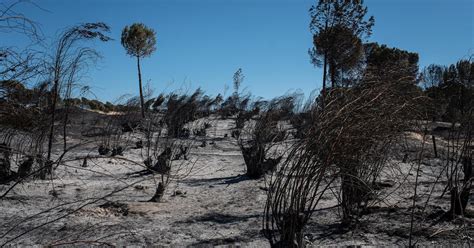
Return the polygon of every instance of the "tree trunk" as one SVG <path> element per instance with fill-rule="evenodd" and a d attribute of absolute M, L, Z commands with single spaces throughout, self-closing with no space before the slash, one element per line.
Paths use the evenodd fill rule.
<path fill-rule="evenodd" d="M 154 196 L 148 201 L 150 202 L 160 202 L 162 199 L 164 195 L 165 190 L 165 186 L 160 182 L 157 187 L 157 189 Z"/>
<path fill-rule="evenodd" d="M 437 149 L 436 140 L 434 135 L 432 135 L 432 138 L 434 153 L 436 159 L 438 156 Z"/>
<path fill-rule="evenodd" d="M 324 56 L 323 76 L 323 80 L 322 97 L 322 107 L 324 110 L 326 94 L 326 89 L 327 71 L 327 51 Z"/>
<path fill-rule="evenodd" d="M 63 151 L 66 152 L 67 148 L 67 124 L 69 120 L 69 113 L 70 105 L 69 100 L 70 102 L 71 88 L 71 84 L 70 82 L 67 86 L 66 95 L 64 100 L 65 104 L 64 118 L 63 129 Z"/>
<path fill-rule="evenodd" d="M 140 65 L 140 58 L 141 57 L 137 56 L 137 64 L 138 70 L 139 86 L 140 100 L 141 108 L 141 112 L 142 118 L 146 118 L 145 117 L 144 100 L 142 86 L 141 70 Z"/>
<path fill-rule="evenodd" d="M 331 88 L 335 88 L 336 84 L 336 67 L 335 63 L 330 63 L 329 68 L 331 80 Z"/>
<path fill-rule="evenodd" d="M 51 118 L 49 134 L 47 156 L 46 161 L 48 161 L 43 169 L 45 173 L 50 173 L 52 178 L 52 163 L 47 163 L 51 160 L 52 146 L 54 135 L 54 128 L 55 116 L 57 101 L 58 96 L 59 80 L 55 78 L 54 83 L 51 99 Z M 46 174 L 41 174 L 41 179 L 46 179 Z M 51 166 L 51 168 L 48 167 Z"/>
<path fill-rule="evenodd" d="M 435 136 L 436 135 L 432 134 L 432 138 L 434 153 L 436 159 L 438 157 L 437 148 Z M 432 123 L 435 124 L 436 122 L 436 118 L 433 114 Z"/>
<path fill-rule="evenodd" d="M 451 207 L 449 212 L 453 215 L 450 216 L 460 215 L 464 215 L 467 204 L 469 202 L 470 190 L 472 182 L 471 177 L 472 179 L 472 158 L 467 156 L 463 158 L 463 164 L 464 180 L 462 188 L 454 187 L 451 190 Z"/>

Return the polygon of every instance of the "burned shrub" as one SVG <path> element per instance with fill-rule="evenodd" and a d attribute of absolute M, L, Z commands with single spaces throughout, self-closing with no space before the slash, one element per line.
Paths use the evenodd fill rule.
<path fill-rule="evenodd" d="M 235 128 L 238 130 L 240 130 L 244 128 L 245 124 L 245 122 L 249 121 L 252 117 L 253 115 L 254 117 L 254 112 L 252 111 L 246 111 L 242 110 L 244 111 L 239 111 L 235 120 Z"/>
<path fill-rule="evenodd" d="M 272 247 L 304 247 L 303 242 L 303 232 L 306 224 L 312 215 L 322 197 L 336 176 L 329 168 L 329 165 L 324 162 L 319 156 L 309 149 L 310 142 L 315 140 L 306 140 L 295 144 L 289 151 L 287 158 L 282 161 L 279 167 L 269 178 L 268 182 L 267 200 L 264 211 L 264 235 L 269 240 Z"/>
<path fill-rule="evenodd" d="M 293 134 L 293 137 L 299 139 L 303 139 L 309 130 L 309 129 L 311 125 L 311 113 L 309 112 L 303 112 L 295 114 L 290 120 L 290 124 L 291 123 L 295 130 Z"/>
<path fill-rule="evenodd" d="M 104 146 L 105 145 L 101 145 L 98 147 L 98 151 L 99 155 L 105 156 L 106 155 L 110 152 L 110 149 L 109 148 Z"/>
<path fill-rule="evenodd" d="M 124 133 L 129 132 L 139 133 L 143 129 L 142 125 L 141 120 L 136 120 L 140 118 L 140 116 L 138 112 L 127 112 L 108 116 L 103 116 L 97 124 L 93 128 L 101 131 L 97 133 L 96 137 L 98 145 L 98 151 L 99 155 L 104 156 L 108 155 L 112 156 L 122 156 L 125 149 L 130 145 L 132 136 Z M 130 123 L 135 123 L 130 130 L 124 130 L 124 126 L 129 126 Z M 136 146 L 141 144 L 135 143 Z"/>
<path fill-rule="evenodd" d="M 267 158 L 266 156 L 268 152 L 265 150 L 265 146 L 254 144 L 248 144 L 246 145 L 241 145 L 241 149 L 247 169 L 246 175 L 250 178 L 257 179 L 264 175 L 268 172 L 275 170 L 282 157 L 280 155 L 277 159 Z"/>
<path fill-rule="evenodd" d="M 11 149 L 6 143 L 2 143 L 0 146 L 0 183 L 5 183 L 9 181 L 10 181 L 12 175 L 11 166 Z"/>
<path fill-rule="evenodd" d="M 20 163 L 18 169 L 18 177 L 21 178 L 25 178 L 30 175 L 33 167 L 34 161 L 34 157 L 32 156 L 26 156 Z"/>
<path fill-rule="evenodd" d="M 137 141 L 135 143 L 135 149 L 139 149 L 143 148 L 143 141 L 141 140 Z"/>
<path fill-rule="evenodd" d="M 171 94 L 168 98 L 167 103 L 167 109 L 164 117 L 164 121 L 166 124 L 169 137 L 180 138 L 187 138 L 190 136 L 190 132 L 188 128 L 185 128 L 185 124 L 189 122 L 193 121 L 197 118 L 199 105 L 199 101 L 202 96 L 202 91 L 198 89 L 195 93 L 189 96 L 185 95 L 178 96 L 177 94 Z"/>
<path fill-rule="evenodd" d="M 248 129 L 245 134 L 239 134 L 239 138 L 238 142 L 242 152 L 247 169 L 247 175 L 251 178 L 260 178 L 267 172 L 274 170 L 281 159 L 281 155 L 274 159 L 269 156 L 270 151 L 275 144 L 276 139 L 284 140 L 281 134 L 286 133 L 278 128 L 278 116 L 270 106 L 268 110 L 260 114 L 260 115 L 255 121 L 254 125 L 249 125 Z"/>
<path fill-rule="evenodd" d="M 182 157 L 184 160 L 188 160 L 188 158 L 187 156 L 189 152 L 189 147 L 184 145 L 179 145 L 179 151 L 175 152 L 173 158 L 173 160 L 181 160 Z"/>
<path fill-rule="evenodd" d="M 187 128 L 183 128 L 176 134 L 176 138 L 186 139 L 190 137 L 191 133 L 189 129 Z"/>
<path fill-rule="evenodd" d="M 154 160 L 152 157 L 148 157 L 144 162 L 145 166 L 149 169 L 151 173 L 163 174 L 167 174 L 170 170 L 170 165 L 172 153 L 171 148 L 168 147 L 159 155 Z"/>
<path fill-rule="evenodd" d="M 202 129 L 197 129 L 193 130 L 193 134 L 198 137 L 205 137 L 207 133 L 206 129 L 204 128 L 200 128 Z"/>
<path fill-rule="evenodd" d="M 42 157 L 37 157 L 37 162 L 40 169 L 39 170 L 39 178 L 43 180 L 47 179 L 49 175 L 51 178 L 52 176 L 54 162 L 50 160 L 45 159 Z"/>
<path fill-rule="evenodd" d="M 241 132 L 241 130 L 232 130 L 231 133 L 231 137 L 237 139 L 239 139 Z"/>
<path fill-rule="evenodd" d="M 446 146 L 447 150 L 442 150 L 441 154 L 445 159 L 446 163 L 443 168 L 446 172 L 446 189 L 450 194 L 450 208 L 446 215 L 449 220 L 457 216 L 461 216 L 465 214 L 470 195 L 470 190 L 472 186 L 473 178 L 473 165 L 472 163 L 474 151 L 473 132 L 474 127 L 473 122 L 474 117 L 473 114 L 474 112 L 471 105 L 470 112 L 465 115 L 462 119 L 459 119 L 459 125 L 453 122 L 450 129 L 449 134 L 446 140 L 447 144 Z"/>
<path fill-rule="evenodd" d="M 111 156 L 113 157 L 116 156 L 123 156 L 123 153 L 124 149 L 120 146 L 116 146 L 112 148 Z"/>
<path fill-rule="evenodd" d="M 417 109 L 421 100 L 419 93 L 413 85 L 412 81 L 401 78 L 383 81 L 375 75 L 366 75 L 365 81 L 359 85 L 348 89 L 332 90 L 327 96 L 327 104 L 322 112 L 324 119 L 318 118 L 318 125 L 311 128 L 319 135 L 324 135 L 327 144 L 326 153 L 331 155 L 331 160 L 338 170 L 341 181 L 341 204 L 343 216 L 343 223 L 352 224 L 363 211 L 369 201 L 371 189 L 370 187 L 378 177 L 388 157 L 388 152 L 391 146 L 405 131 L 410 130 L 411 121 L 422 115 Z"/>
<path fill-rule="evenodd" d="M 2 182 L 6 183 L 11 181 L 15 181 L 17 182 L 29 178 L 36 178 L 40 176 L 41 172 L 45 172 L 44 169 L 52 172 L 52 164 L 46 164 L 42 163 L 44 155 L 44 143 L 46 134 L 41 123 L 41 118 L 38 116 L 38 126 L 33 127 L 29 132 L 22 130 L 0 127 L 0 176 Z M 16 172 L 12 170 L 12 166 L 15 162 L 18 168 Z"/>
<path fill-rule="evenodd" d="M 159 202 L 163 196 L 169 183 L 184 176 L 182 173 L 187 170 L 180 168 L 187 162 L 173 162 L 182 158 L 186 160 L 188 159 L 189 149 L 191 140 L 174 138 L 170 137 L 167 132 L 163 132 L 164 128 L 156 125 L 155 124 L 160 122 L 164 116 L 160 115 L 152 115 L 142 123 L 145 128 L 144 137 L 144 141 L 147 145 L 141 149 L 142 157 L 144 158 L 143 163 L 147 169 L 134 173 L 140 176 L 151 175 L 159 177 L 156 194 L 152 197 L 150 201 L 155 202 Z"/>
<path fill-rule="evenodd" d="M 282 162 L 276 173 L 270 178 L 264 222 L 265 235 L 274 246 L 302 246 L 304 228 L 325 192 L 337 182 L 340 193 L 338 199 L 341 207 L 343 225 L 354 223 L 372 198 L 372 185 L 386 163 L 391 145 L 406 131 L 419 114 L 416 107 L 421 99 L 417 91 L 412 91 L 412 82 L 401 80 L 380 80 L 375 77 L 351 88 L 340 88 L 331 90 L 328 94 L 324 108 L 315 107 L 311 111 L 311 122 L 304 138 L 296 141 L 288 153 L 287 159 Z"/>
<path fill-rule="evenodd" d="M 128 121 L 121 124 L 121 131 L 125 133 L 128 132 L 133 132 L 134 130 L 138 128 L 140 123 L 138 121 L 130 122 L 132 121 Z"/>

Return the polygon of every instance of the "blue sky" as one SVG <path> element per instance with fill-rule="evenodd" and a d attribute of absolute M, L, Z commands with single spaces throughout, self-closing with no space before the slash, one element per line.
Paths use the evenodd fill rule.
<path fill-rule="evenodd" d="M 232 75 L 239 68 L 243 69 L 245 80 L 242 86 L 256 95 L 269 98 L 297 90 L 307 94 L 314 89 L 321 87 L 321 70 L 312 66 L 306 51 L 312 46 L 312 38 L 308 28 L 309 20 L 308 10 L 315 1 L 303 0 L 117 0 L 36 0 L 37 4 L 46 11 L 27 5 L 21 5 L 18 10 L 39 23 L 45 36 L 52 39 L 61 29 L 79 23 L 101 21 L 110 25 L 112 29 L 111 36 L 116 40 L 103 44 L 95 44 L 95 48 L 102 54 L 103 58 L 95 67 L 90 69 L 84 83 L 91 85 L 95 94 L 100 100 L 111 101 L 124 94 L 138 94 L 136 60 L 127 56 L 119 41 L 122 28 L 135 22 L 141 22 L 157 31 L 157 50 L 152 56 L 142 61 L 143 82 L 150 83 L 156 92 L 176 90 L 192 91 L 199 86 L 212 96 L 224 92 L 225 84 L 229 85 L 228 96 L 232 88 Z M 369 40 L 420 53 L 420 66 L 431 64 L 450 64 L 474 52 L 474 0 L 365 0 L 370 15 L 374 15 L 377 21 Z M 22 44 L 21 37 L 11 36 L 4 45 Z"/>

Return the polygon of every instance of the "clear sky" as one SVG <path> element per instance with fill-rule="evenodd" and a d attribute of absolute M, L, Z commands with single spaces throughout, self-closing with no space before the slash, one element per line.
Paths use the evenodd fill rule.
<path fill-rule="evenodd" d="M 256 95 L 268 98 L 284 94 L 290 90 L 300 90 L 305 93 L 321 87 L 321 70 L 310 65 L 307 51 L 312 45 L 312 38 L 308 26 L 310 20 L 308 10 L 315 1 L 303 0 L 116 0 L 36 0 L 37 4 L 46 11 L 27 5 L 21 5 L 18 10 L 39 23 L 45 36 L 53 39 L 59 30 L 78 23 L 101 21 L 111 25 L 113 41 L 95 46 L 103 57 L 96 67 L 90 70 L 86 81 L 100 100 L 111 101 L 124 94 L 138 94 L 136 60 L 127 56 L 119 41 L 122 28 L 135 22 L 141 22 L 157 31 L 157 50 L 152 56 L 142 61 L 143 83 L 149 82 L 157 92 L 181 89 L 191 91 L 200 87 L 213 96 L 224 92 L 225 84 L 229 85 L 228 96 L 232 88 L 232 75 L 238 68 L 242 68 L 246 78 L 242 85 Z M 447 65 L 474 53 L 474 0 L 365 0 L 370 15 L 374 15 L 376 20 L 372 36 L 369 40 L 420 53 L 420 66 L 433 63 Z M 22 44 L 12 36 L 2 42 L 11 43 L 2 45 Z M 0 0 L 7 3 L 11 0 Z"/>

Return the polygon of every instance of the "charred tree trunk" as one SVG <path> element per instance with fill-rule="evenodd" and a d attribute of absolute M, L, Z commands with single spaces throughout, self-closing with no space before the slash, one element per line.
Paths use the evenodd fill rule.
<path fill-rule="evenodd" d="M 462 188 L 454 187 L 451 190 L 451 202 L 450 200 L 451 205 L 449 213 L 453 216 L 458 215 L 464 215 L 467 204 L 469 202 L 470 190 L 472 182 L 472 157 L 463 157 L 463 164 L 464 180 Z"/>
<path fill-rule="evenodd" d="M 149 201 L 150 202 L 161 202 L 162 199 L 164 195 L 165 189 L 165 188 L 164 184 L 160 182 L 157 187 L 155 194 Z"/>
<path fill-rule="evenodd" d="M 326 52 L 324 57 L 323 74 L 323 81 L 322 98 L 322 107 L 324 110 L 326 94 L 327 83 L 326 85 L 327 77 L 327 52 Z"/>
<path fill-rule="evenodd" d="M 137 65 L 138 69 L 139 85 L 140 102 L 141 108 L 141 112 L 142 118 L 145 118 L 144 99 L 142 87 L 141 68 L 140 67 L 140 58 L 141 57 L 137 56 Z"/>
<path fill-rule="evenodd" d="M 45 161 L 43 157 L 40 155 L 38 155 L 36 159 L 38 166 L 38 174 L 40 179 L 44 180 L 48 179 L 48 177 L 49 175 L 52 180 L 53 161 L 49 160 L 47 160 Z"/>
<path fill-rule="evenodd" d="M 437 149 L 436 140 L 434 135 L 432 135 L 432 140 L 434 152 L 435 158 L 439 157 L 438 156 Z"/>
<path fill-rule="evenodd" d="M 59 79 L 55 79 L 51 98 L 51 116 L 48 143 L 46 163 L 41 171 L 40 175 L 40 179 L 46 179 L 46 175 L 44 173 L 49 172 L 47 173 L 52 173 L 52 162 L 50 162 L 51 158 L 52 148 L 54 136 L 54 127 L 57 101 L 58 96 L 59 84 Z"/>
<path fill-rule="evenodd" d="M 342 224 L 350 226 L 358 219 L 364 207 L 365 203 L 367 203 L 370 191 L 370 188 L 363 182 L 358 173 L 358 164 L 357 160 L 343 165 L 340 170 L 341 176 L 341 204 L 343 216 L 342 217 Z"/>
<path fill-rule="evenodd" d="M 275 170 L 275 169 L 281 160 L 281 156 L 275 159 L 271 158 L 266 158 L 266 153 L 264 147 L 259 145 L 255 145 L 250 147 L 245 147 L 241 146 L 242 153 L 243 155 L 247 170 L 246 174 L 249 178 L 256 179 L 260 178 L 266 174 L 267 172 Z"/>
<path fill-rule="evenodd" d="M 292 212 L 284 214 L 284 217 L 281 230 L 280 231 L 280 240 L 272 245 L 272 247 L 277 248 L 293 248 L 304 247 L 303 238 L 303 232 L 302 232 L 304 225 L 304 215 L 293 210 Z"/>

